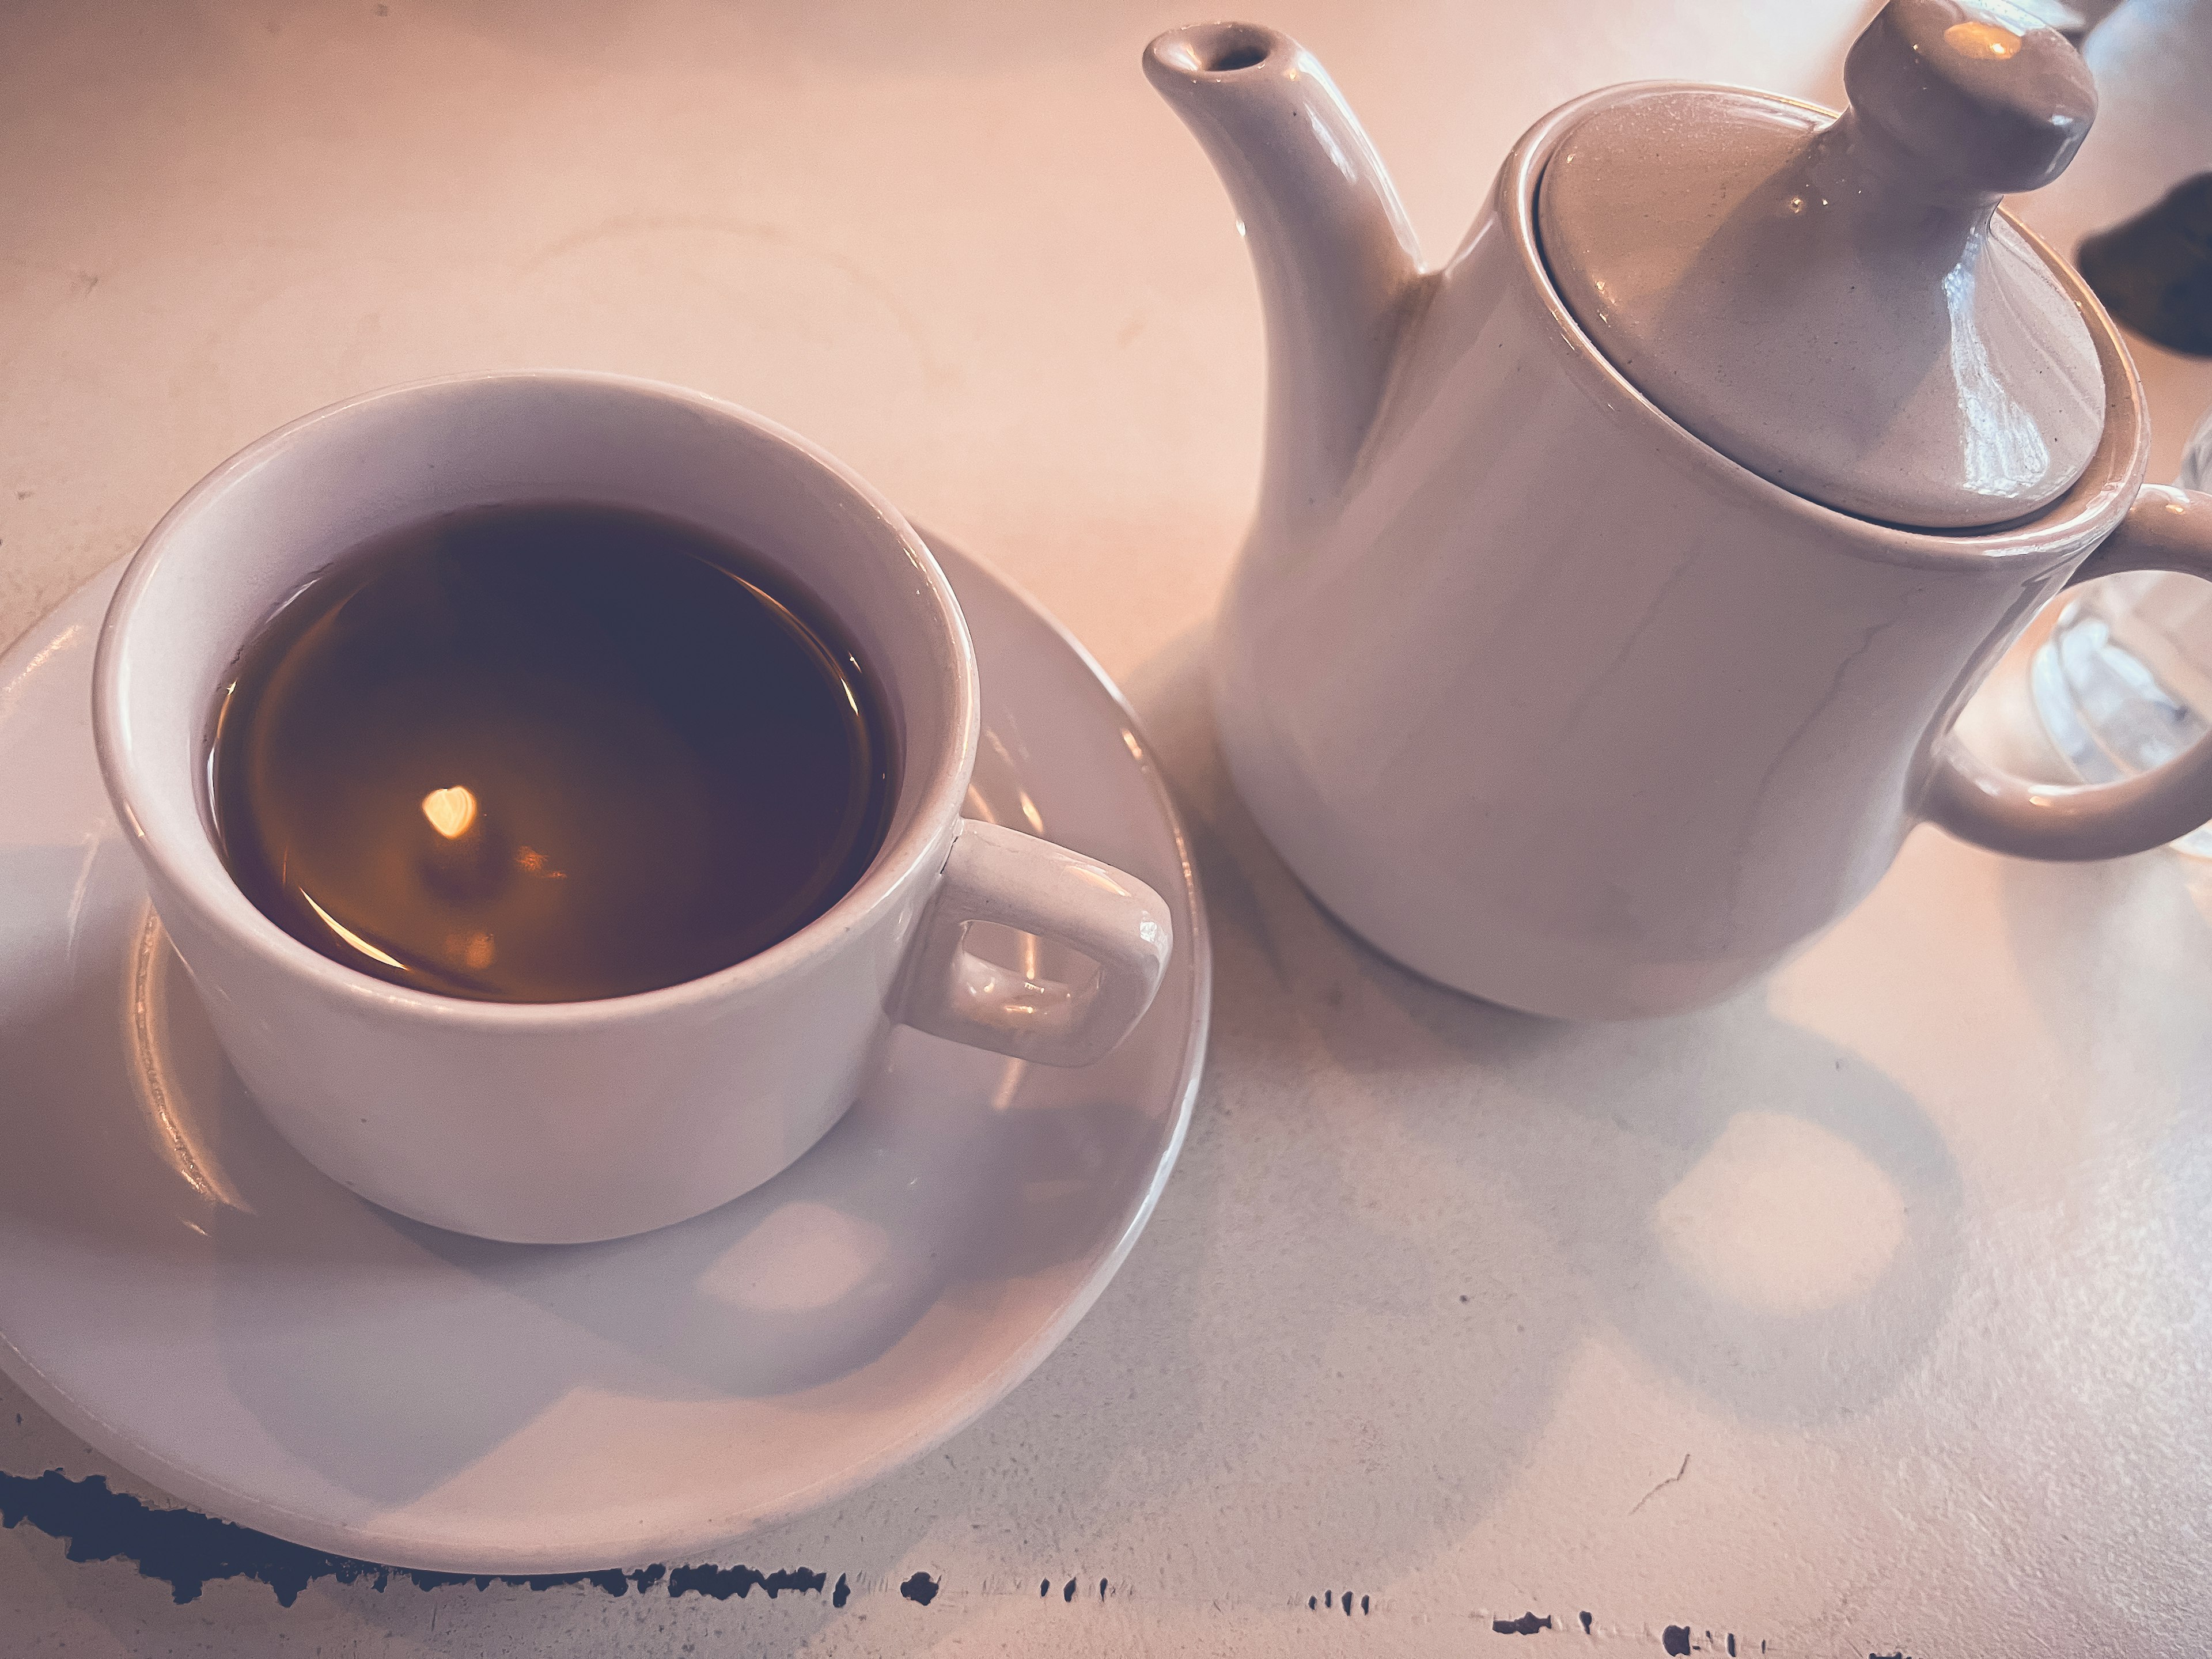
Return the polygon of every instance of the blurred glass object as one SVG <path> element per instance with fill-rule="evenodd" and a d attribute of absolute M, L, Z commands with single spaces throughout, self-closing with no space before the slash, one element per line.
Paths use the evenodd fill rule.
<path fill-rule="evenodd" d="M 2124 778 L 2172 758 L 2212 726 L 2212 584 L 2164 573 L 2140 573 L 2087 584 L 2067 599 L 2049 637 L 2033 656 L 2031 682 L 2037 713 L 2053 743 L 2082 780 L 2097 783 Z M 2212 489 L 2212 412 L 2209 412 L 2186 444 L 2179 483 L 2192 489 Z M 2173 843 L 2179 850 L 2212 859 L 2212 824 Z"/>
<path fill-rule="evenodd" d="M 2117 314 L 2134 303 L 2145 283 L 2163 299 L 2180 290 L 2154 270 L 2125 271 L 2129 254 L 2142 255 L 2146 226 L 2212 167 L 2212 0 L 2126 0 L 2116 9 L 2093 0 L 2083 56 L 2099 82 L 2100 113 L 2075 165 L 2050 189 L 2010 201 L 2008 208 L 2059 249 L 2100 270 Z M 2111 781 L 2158 765 L 2212 726 L 2212 585 L 2155 572 L 2109 579 L 2068 594 L 2049 636 L 2033 655 L 2030 676 L 2035 708 L 2051 741 L 2084 781 Z M 2152 472 L 2201 489 L 2212 483 L 2212 416 L 2177 450 L 2178 439 L 2212 400 L 2212 361 L 2130 331 L 2130 343 L 2152 411 Z M 2212 859 L 2212 825 L 2175 843 L 2184 851 Z M 2155 328 L 2185 348 L 2189 331 Z"/>
<path fill-rule="evenodd" d="M 2174 284 L 2158 280 L 2159 252 L 2172 255 L 2172 237 L 2154 235 L 2163 204 L 2186 213 L 2189 182 L 2212 170 L 2212 0 L 2128 0 L 2116 8 L 2075 3 L 2093 15 L 2081 55 L 2097 81 L 2100 109 L 2074 164 L 2050 187 L 2008 200 L 2007 210 L 2068 258 L 2100 267 L 2091 281 L 2123 279 L 2116 312 L 2153 313 Z M 2193 356 L 2136 331 L 2129 341 L 2153 414 L 2150 477 L 2170 480 L 2179 466 L 2183 439 L 2212 400 L 2212 356 Z M 2152 325 L 2180 343 L 2183 335 Z M 2083 244 L 2105 245 L 2092 254 Z"/>

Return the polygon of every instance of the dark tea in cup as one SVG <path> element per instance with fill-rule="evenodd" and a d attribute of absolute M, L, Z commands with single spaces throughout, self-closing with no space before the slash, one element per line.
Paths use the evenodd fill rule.
<path fill-rule="evenodd" d="M 876 686 L 854 647 L 819 606 L 721 538 L 673 520 L 620 507 L 542 504 L 484 507 L 442 515 L 378 539 L 319 575 L 276 611 L 239 659 L 217 714 L 209 775 L 215 829 L 228 870 L 255 906 L 291 936 L 344 965 L 395 983 L 461 998 L 512 1002 L 574 1002 L 652 990 L 714 973 L 775 945 L 822 915 L 859 881 L 881 846 L 894 791 L 891 744 Z"/>

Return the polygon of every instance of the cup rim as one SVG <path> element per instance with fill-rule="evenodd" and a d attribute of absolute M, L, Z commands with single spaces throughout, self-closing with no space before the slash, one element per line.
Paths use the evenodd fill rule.
<path fill-rule="evenodd" d="M 1558 293 L 1543 258 L 1535 223 L 1536 194 L 1545 167 L 1571 127 L 1598 108 L 1662 93 L 1717 93 L 1752 97 L 1833 120 L 1839 112 L 1806 100 L 1735 85 L 1652 79 L 1609 87 L 1562 104 L 1531 126 L 1510 151 L 1492 185 L 1494 208 L 1510 235 L 1522 277 L 1555 326 L 1559 368 L 1617 420 L 1639 422 L 1665 442 L 1676 463 L 1771 510 L 1803 520 L 1815 532 L 1838 538 L 1852 555 L 1921 568 L 2045 567 L 2108 533 L 2136 495 L 2147 471 L 2149 441 L 2139 374 L 2111 318 L 2076 271 L 2014 216 L 2003 213 L 2078 307 L 2096 348 L 2106 391 L 2106 428 L 2085 471 L 2064 495 L 2038 513 L 1989 526 L 1917 528 L 1862 518 L 1802 496 L 1742 465 L 1675 421 L 1618 368 L 1584 331 Z"/>
<path fill-rule="evenodd" d="M 781 979 L 890 916 L 925 860 L 944 850 L 947 826 L 958 817 L 979 743 L 981 707 L 975 651 L 957 598 L 933 554 L 902 513 L 848 467 L 805 437 L 768 418 L 702 392 L 639 377 L 594 371 L 539 369 L 468 372 L 400 383 L 343 398 L 276 427 L 219 464 L 165 513 L 132 556 L 103 616 L 94 668 L 93 720 L 96 755 L 109 798 L 135 848 L 203 923 L 268 967 L 367 1014 L 501 1031 L 578 1028 L 680 1013 L 744 997 Z M 862 878 L 823 913 L 778 943 L 726 967 L 665 987 L 605 998 L 562 1002 L 507 1002 L 455 997 L 379 980 L 331 959 L 292 937 L 257 908 L 222 868 L 213 879 L 143 827 L 131 804 L 149 785 L 148 762 L 120 741 L 123 663 L 132 629 L 148 625 L 141 603 L 167 549 L 204 504 L 308 431 L 389 402 L 520 383 L 540 386 L 587 386 L 679 403 L 712 419 L 735 424 L 800 455 L 864 507 L 889 538 L 884 549 L 911 564 L 949 641 L 952 738 L 918 777 L 908 755 L 901 789 L 914 791 L 915 810 L 903 832 L 880 849 Z"/>

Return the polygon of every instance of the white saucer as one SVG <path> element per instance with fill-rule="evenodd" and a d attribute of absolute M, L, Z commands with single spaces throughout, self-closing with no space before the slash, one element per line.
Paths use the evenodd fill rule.
<path fill-rule="evenodd" d="M 69 1428 L 127 1468 L 197 1506 L 310 1547 L 386 1564 L 474 1573 L 551 1573 L 700 1556 L 742 1532 L 837 1498 L 942 1441 L 1004 1396 L 1065 1336 L 1111 1278 L 1149 1216 L 1184 1137 L 1205 1043 L 1212 969 L 1206 927 L 1181 826 L 1126 706 L 1081 647 L 988 570 L 938 544 L 969 618 L 982 672 L 985 736 L 969 812 L 1041 833 L 1140 875 L 1174 905 L 1177 948 L 1155 1007 L 1114 1056 L 1079 1073 L 1024 1066 L 901 1030 L 884 1075 L 834 1132 L 784 1176 L 711 1215 L 642 1237 L 588 1247 L 503 1246 L 447 1234 L 386 1214 L 316 1174 L 270 1130 L 222 1061 L 106 806 L 90 747 L 88 678 L 98 625 L 119 567 L 81 590 L 0 663 L 0 1366 Z"/>

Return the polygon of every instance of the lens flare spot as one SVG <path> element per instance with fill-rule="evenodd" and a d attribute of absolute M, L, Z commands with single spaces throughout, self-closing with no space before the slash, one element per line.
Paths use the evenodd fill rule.
<path fill-rule="evenodd" d="M 1966 21 L 1954 24 L 1945 30 L 1944 41 L 1952 50 L 1969 58 L 1992 59 L 2007 59 L 2017 54 L 2022 45 L 2022 36 L 1996 23 L 1977 21 Z"/>
<path fill-rule="evenodd" d="M 424 816 L 439 836 L 453 841 L 465 835 L 476 821 L 479 811 L 475 796 L 465 787 L 455 786 L 434 790 L 425 796 L 421 804 Z"/>
<path fill-rule="evenodd" d="M 480 970 L 489 967 L 495 959 L 496 954 L 494 939 L 489 932 L 450 933 L 444 940 L 447 958 L 471 969 Z"/>

